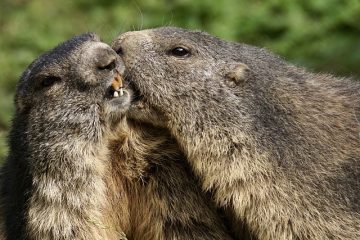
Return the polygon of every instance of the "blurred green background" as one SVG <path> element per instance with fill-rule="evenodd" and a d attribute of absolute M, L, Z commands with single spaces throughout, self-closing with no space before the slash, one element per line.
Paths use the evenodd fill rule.
<path fill-rule="evenodd" d="M 13 98 L 16 82 L 22 72 L 26 67 L 36 56 L 72 36 L 79 33 L 89 31 L 97 32 L 107 42 L 122 32 L 166 25 L 196 29 L 200 29 L 228 40 L 238 41 L 269 48 L 294 63 L 305 66 L 315 71 L 329 72 L 339 75 L 360 77 L 360 0 L 269 0 L 265 1 L 255 0 L 225 0 L 221 1 L 203 0 L 145 0 L 127 1 L 105 0 L 100 1 L 90 0 L 66 1 L 68 0 L 36 0 L 32 1 L 22 0 L 1 0 L 0 7 L 0 163 L 4 158 L 7 152 L 6 139 L 13 112 Z"/>

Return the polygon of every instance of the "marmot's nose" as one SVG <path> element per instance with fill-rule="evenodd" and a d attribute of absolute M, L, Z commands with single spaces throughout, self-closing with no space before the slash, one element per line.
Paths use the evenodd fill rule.
<path fill-rule="evenodd" d="M 116 70 L 121 74 L 123 74 L 124 70 L 124 65 L 119 57 L 115 51 L 108 47 L 105 49 L 98 49 L 94 58 L 95 60 L 95 67 L 100 71 L 105 71 L 103 70 L 109 71 Z"/>
<path fill-rule="evenodd" d="M 139 31 L 127 32 L 123 34 L 121 34 L 118 38 L 114 40 L 111 46 L 114 50 L 119 56 L 123 56 L 138 49 L 139 47 L 147 45 L 152 42 L 151 36 L 149 35 L 147 30 L 142 30 L 144 31 Z"/>
<path fill-rule="evenodd" d="M 99 48 L 94 50 L 96 51 L 95 54 L 94 58 L 95 60 L 95 66 L 100 70 L 113 70 L 116 66 L 116 58 L 117 58 L 116 54 L 112 49 L 108 48 Z"/>

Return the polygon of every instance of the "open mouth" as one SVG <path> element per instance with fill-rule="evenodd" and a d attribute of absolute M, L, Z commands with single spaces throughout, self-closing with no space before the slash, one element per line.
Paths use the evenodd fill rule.
<path fill-rule="evenodd" d="M 118 73 L 117 73 L 113 79 L 109 88 L 108 87 L 107 97 L 110 99 L 114 99 L 119 98 L 123 96 L 124 96 L 124 81 L 122 76 Z"/>
<path fill-rule="evenodd" d="M 111 81 L 110 86 L 106 89 L 107 109 L 111 112 L 122 112 L 126 111 L 131 107 L 132 111 L 142 109 L 146 106 L 145 100 L 143 95 L 139 89 L 136 83 L 126 74 L 121 75 L 117 72 Z"/>
<path fill-rule="evenodd" d="M 105 98 L 107 100 L 106 107 L 109 112 L 114 113 L 121 113 L 125 111 L 129 108 L 131 104 L 132 95 L 132 90 L 126 87 L 125 89 L 124 80 L 122 76 L 120 73 L 116 73 L 106 91 Z"/>

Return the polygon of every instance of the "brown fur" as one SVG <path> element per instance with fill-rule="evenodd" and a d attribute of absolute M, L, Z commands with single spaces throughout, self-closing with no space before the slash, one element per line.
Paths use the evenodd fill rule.
<path fill-rule="evenodd" d="M 202 181 L 203 190 L 213 192 L 217 206 L 225 209 L 234 228 L 240 236 L 244 224 L 257 239 L 360 239 L 360 129 L 359 119 L 360 105 L 360 85 L 348 79 L 335 78 L 329 75 L 310 73 L 285 61 L 263 49 L 243 44 L 227 42 L 204 33 L 175 28 L 160 28 L 122 34 L 114 41 L 113 47 L 123 59 L 126 67 L 126 76 L 140 100 L 131 107 L 130 118 L 167 128 L 180 145 L 195 173 Z M 176 51 L 180 47 L 187 51 Z"/>
<path fill-rule="evenodd" d="M 96 34 L 83 34 L 65 42 L 36 59 L 24 72 L 18 84 L 15 98 L 16 110 L 9 139 L 10 150 L 9 155 L 1 171 L 1 197 L 6 239 L 59 240 L 75 240 L 119 239 L 121 233 L 102 227 L 102 225 L 111 225 L 106 211 L 110 206 L 106 193 L 105 174 L 108 166 L 106 136 L 126 108 L 126 102 L 129 103 L 129 95 L 114 102 L 108 95 L 111 83 L 123 66 L 113 50 L 107 45 L 101 42 Z"/>
<path fill-rule="evenodd" d="M 221 214 L 216 212 L 215 206 L 211 203 L 210 198 L 203 193 L 191 171 L 184 162 L 184 157 L 176 144 L 165 130 L 142 124 L 129 124 L 125 121 L 119 127 L 110 144 L 112 167 L 109 175 L 110 195 L 114 207 L 113 212 L 122 213 L 116 218 L 120 220 L 119 224 L 129 239 L 151 239 L 155 240 L 170 239 L 232 239 L 222 222 Z M 125 203 L 119 205 L 119 202 Z"/>
<path fill-rule="evenodd" d="M 232 239 L 222 222 L 221 215 L 209 201 L 209 197 L 202 193 L 195 178 L 185 163 L 184 157 L 176 144 L 164 130 L 146 126 L 127 124 L 123 113 L 127 110 L 131 93 L 126 91 L 125 95 L 114 100 L 109 94 L 110 88 L 121 87 L 118 73 L 123 71 L 123 65 L 113 50 L 99 40 L 95 34 L 85 34 L 69 40 L 35 60 L 24 73 L 18 85 L 16 100 L 16 111 L 10 137 L 10 153 L 1 173 L 1 178 L 0 219 L 0 225 L 4 224 L 6 239 L 59 240 L 108 240 L 131 239 L 135 240 L 188 239 Z"/>

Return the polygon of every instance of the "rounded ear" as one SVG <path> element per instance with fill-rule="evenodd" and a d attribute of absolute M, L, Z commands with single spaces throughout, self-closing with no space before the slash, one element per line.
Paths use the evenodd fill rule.
<path fill-rule="evenodd" d="M 228 66 L 225 72 L 225 83 L 230 87 L 234 87 L 247 81 L 250 77 L 250 71 L 249 67 L 245 64 L 241 63 L 235 63 L 228 65 Z"/>

